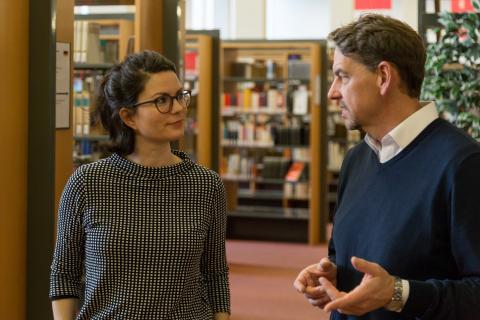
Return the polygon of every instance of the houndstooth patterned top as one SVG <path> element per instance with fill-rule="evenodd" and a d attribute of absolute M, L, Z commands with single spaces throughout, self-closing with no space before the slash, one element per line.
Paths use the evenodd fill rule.
<path fill-rule="evenodd" d="M 226 210 L 225 189 L 218 175 L 212 171 L 194 163 L 182 152 L 174 151 L 183 161 L 179 164 L 158 168 L 145 167 L 131 162 L 116 154 L 91 164 L 81 166 L 70 178 L 63 193 L 59 211 L 57 240 L 51 270 L 50 299 L 57 299 L 81 296 L 81 276 L 85 274 L 84 302 L 76 319 L 125 319 L 212 320 L 215 312 L 230 312 L 230 298 L 225 250 Z"/>

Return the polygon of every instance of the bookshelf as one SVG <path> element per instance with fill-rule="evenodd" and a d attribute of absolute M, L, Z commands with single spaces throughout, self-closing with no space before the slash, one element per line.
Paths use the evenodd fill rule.
<path fill-rule="evenodd" d="M 117 19 L 113 19 L 114 16 L 104 15 L 102 20 L 99 16 L 76 15 L 74 25 L 74 61 L 77 63 L 89 64 L 91 65 L 109 63 L 115 63 L 122 60 L 125 55 L 129 52 L 133 52 L 134 40 L 134 24 L 133 17 L 124 17 Z"/>
<path fill-rule="evenodd" d="M 108 154 L 107 149 L 108 137 L 101 125 L 91 126 L 90 115 L 92 111 L 92 101 L 94 94 L 100 83 L 105 73 L 112 65 L 104 63 L 95 65 L 76 64 L 74 69 L 73 88 L 73 110 L 72 114 L 73 132 L 73 157 L 74 167 L 106 157 Z"/>
<path fill-rule="evenodd" d="M 90 122 L 91 107 L 94 94 L 106 71 L 110 69 L 114 63 L 121 61 L 126 54 L 133 51 L 134 39 L 134 14 L 128 14 L 90 14 L 88 15 L 75 15 L 74 28 L 74 44 L 73 109 L 72 115 L 73 139 L 73 159 L 74 167 L 106 157 L 108 153 L 108 138 L 107 134 L 100 125 L 92 126 Z"/>
<path fill-rule="evenodd" d="M 326 91 L 325 84 L 326 66 L 324 41 L 301 41 L 277 40 L 273 41 L 224 41 L 221 45 L 221 65 L 220 152 L 220 173 L 226 186 L 229 217 L 227 235 L 232 238 L 318 243 L 326 240 L 326 150 L 325 129 Z"/>
<path fill-rule="evenodd" d="M 219 38 L 219 31 L 195 30 L 197 31 L 187 31 L 185 41 L 184 66 L 184 87 L 192 91 L 192 100 L 188 110 L 187 119 L 185 127 L 185 135 L 179 142 L 179 148 L 187 153 L 192 159 L 198 163 L 214 170 L 218 170 L 218 161 L 216 156 L 218 153 L 218 146 L 214 142 L 218 136 L 218 126 L 213 124 L 219 123 L 218 114 L 219 107 L 218 90 L 219 73 L 218 66 Z"/>

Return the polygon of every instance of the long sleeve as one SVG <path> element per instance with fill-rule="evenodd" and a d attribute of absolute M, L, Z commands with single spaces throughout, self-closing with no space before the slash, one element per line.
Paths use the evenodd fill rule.
<path fill-rule="evenodd" d="M 216 188 L 212 205 L 212 218 L 204 248 L 204 252 L 202 256 L 201 269 L 207 292 L 209 302 L 214 312 L 230 312 L 230 297 L 228 275 L 228 267 L 226 259 L 225 246 L 226 224 L 227 220 L 226 205 L 226 194 L 224 186 L 217 174 L 216 177 Z"/>
<path fill-rule="evenodd" d="M 72 175 L 66 185 L 61 198 L 58 215 L 57 240 L 53 260 L 51 267 L 50 290 L 49 296 L 52 300 L 71 297 L 79 297 L 82 272 L 82 264 L 84 253 L 84 232 L 82 226 L 82 212 L 85 207 L 85 186 L 82 167 Z"/>
<path fill-rule="evenodd" d="M 450 194 L 450 243 L 458 272 L 458 278 L 438 280 L 432 279 L 425 281 L 410 281 L 410 294 L 404 309 L 403 313 L 425 319 L 453 319 L 472 320 L 477 319 L 480 312 L 480 203 L 478 199 L 478 192 L 480 184 L 480 154 L 475 153 L 462 162 L 449 179 L 451 187 Z"/>

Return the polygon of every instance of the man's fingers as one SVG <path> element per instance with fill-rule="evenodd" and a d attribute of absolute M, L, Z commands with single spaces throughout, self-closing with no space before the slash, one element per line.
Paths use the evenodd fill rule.
<path fill-rule="evenodd" d="M 356 257 L 352 257 L 351 262 L 355 269 L 363 273 L 369 274 L 372 275 L 379 275 L 380 268 L 379 268 L 378 264 L 370 262 L 361 258 Z"/>
<path fill-rule="evenodd" d="M 305 291 L 304 292 L 305 296 L 310 299 L 318 299 L 322 297 L 327 295 L 324 288 L 322 286 L 318 286 L 316 287 L 306 287 Z"/>
<path fill-rule="evenodd" d="M 309 303 L 313 306 L 319 307 L 322 308 L 328 303 L 331 301 L 329 297 L 326 294 L 324 297 L 317 299 L 308 299 Z"/>
<path fill-rule="evenodd" d="M 307 269 L 305 269 L 301 271 L 295 280 L 293 284 L 294 288 L 299 292 L 302 293 L 304 292 L 307 285 L 308 285 L 307 280 L 308 274 L 306 270 Z"/>
<path fill-rule="evenodd" d="M 327 279 L 323 277 L 322 276 L 319 280 L 325 291 L 332 301 L 344 295 L 345 294 L 337 290 L 335 286 Z"/>
<path fill-rule="evenodd" d="M 326 258 L 322 258 L 317 266 L 317 267 L 319 270 L 327 272 L 333 269 L 334 267 L 334 265 L 328 258 L 324 257 Z"/>
<path fill-rule="evenodd" d="M 296 280 L 295 280 L 293 284 L 294 288 L 300 293 L 304 293 L 305 292 L 305 288 L 307 288 L 300 282 L 302 281 Z"/>
<path fill-rule="evenodd" d="M 325 304 L 324 310 L 328 312 L 330 312 L 334 310 L 341 310 L 348 309 L 349 304 L 346 302 L 345 301 L 347 295 L 342 296 L 344 297 L 339 297 L 339 298 L 335 300 L 331 299 L 333 300 L 326 305 Z M 342 313 L 344 312 L 342 311 L 341 311 Z"/>

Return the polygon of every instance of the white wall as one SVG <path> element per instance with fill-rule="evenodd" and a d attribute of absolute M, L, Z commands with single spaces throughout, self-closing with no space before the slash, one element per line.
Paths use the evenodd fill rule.
<path fill-rule="evenodd" d="M 233 26 L 231 22 L 233 20 L 232 15 L 231 4 L 232 0 L 185 0 L 186 16 L 186 30 L 209 30 L 216 29 L 220 31 L 220 37 L 223 39 L 227 39 L 232 38 L 232 30 Z"/>
<path fill-rule="evenodd" d="M 239 39 L 265 39 L 265 21 L 266 13 L 265 0 L 231 0 L 231 7 L 233 10 L 231 17 L 235 19 L 233 22 L 234 26 L 232 29 L 232 38 Z"/>
<path fill-rule="evenodd" d="M 330 4 L 331 0 L 266 0 L 266 39 L 321 39 L 326 37 L 330 29 L 329 20 L 330 22 Z"/>
<path fill-rule="evenodd" d="M 348 23 L 366 11 L 354 11 L 354 0 L 186 0 L 186 29 L 219 29 L 221 38 L 227 39 L 325 39 L 329 32 L 338 27 Z M 392 9 L 375 11 L 379 13 L 388 15 L 406 22 L 416 30 L 418 29 L 418 1 L 426 0 L 392 0 Z M 441 8 L 445 10 L 450 8 L 449 0 L 441 0 Z M 427 6 L 432 7 L 433 0 L 427 0 Z"/>

